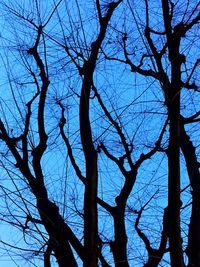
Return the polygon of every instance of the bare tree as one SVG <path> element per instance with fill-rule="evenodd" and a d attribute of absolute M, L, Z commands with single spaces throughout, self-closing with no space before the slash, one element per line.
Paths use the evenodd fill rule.
<path fill-rule="evenodd" d="M 180 196 L 180 144 L 187 162 L 187 158 L 183 144 L 187 143 L 187 149 L 190 145 L 190 152 L 193 156 L 193 162 L 194 166 L 198 166 L 198 161 L 195 155 L 194 148 L 188 138 L 183 126 L 180 125 L 182 120 L 180 113 L 181 94 L 182 88 L 186 88 L 190 90 L 197 90 L 198 87 L 195 81 L 191 83 L 191 78 L 199 64 L 198 57 L 191 68 L 187 66 L 187 57 L 182 46 L 187 33 L 199 22 L 200 17 L 198 9 L 199 3 L 192 5 L 188 2 L 182 10 L 181 14 L 179 19 L 175 20 L 177 10 L 180 6 L 178 2 L 175 4 L 170 1 L 162 1 L 160 9 L 163 10 L 161 14 L 163 22 L 158 31 L 153 29 L 151 25 L 155 24 L 153 20 L 151 22 L 149 2 L 145 0 L 146 20 L 144 27 L 144 31 L 143 42 L 146 47 L 147 53 L 142 55 L 139 65 L 135 65 L 132 61 L 126 43 L 128 36 L 125 31 L 123 41 L 124 54 L 125 58 L 124 62 L 130 65 L 132 71 L 146 76 L 150 76 L 158 80 L 164 93 L 166 108 L 167 106 L 169 125 L 169 146 L 167 151 L 168 161 L 168 216 L 169 223 L 168 227 L 169 241 L 169 247 L 172 266 L 184 266 L 181 232 L 180 217 L 180 207 L 181 203 Z M 191 237 L 193 230 L 197 236 L 198 231 L 192 222 L 194 213 L 196 213 L 194 221 L 197 222 L 198 214 L 194 198 L 193 195 L 192 214 L 189 232 L 188 254 L 189 260 L 189 266 L 199 266 L 199 252 L 189 248 L 197 245 L 197 237 Z M 144 58 L 149 58 L 151 67 L 148 70 L 144 64 Z M 130 5 L 133 17 L 137 25 L 138 21 L 134 13 L 134 7 Z M 159 44 L 156 44 L 156 36 L 163 37 Z M 195 180 L 198 181 L 199 171 L 196 172 Z M 191 178 L 191 173 L 188 167 L 188 174 Z M 198 112 L 194 115 L 194 118 L 199 115 Z M 162 64 L 164 58 L 167 63 Z M 185 70 L 181 69 L 184 63 Z M 197 184 L 194 189 L 198 191 Z M 185 71 L 188 75 L 182 75 Z M 191 182 L 192 189 L 193 187 Z"/>
<path fill-rule="evenodd" d="M 1 184 L 1 220 L 10 226 L 16 234 L 14 243 L 8 238 L 1 241 L 2 249 L 12 250 L 12 259 L 17 263 L 18 256 L 24 257 L 27 264 L 50 266 L 143 266 L 200 266 L 199 159 L 199 143 L 195 134 L 198 130 L 199 114 L 199 87 L 197 78 L 199 62 L 196 43 L 198 24 L 200 19 L 198 2 L 161 0 L 156 4 L 146 0 L 135 3 L 131 1 L 88 1 L 87 4 L 80 1 L 27 1 L 15 2 L 1 1 L 2 12 L 4 16 L 1 39 L 2 45 L 1 55 L 2 63 L 2 88 L 0 112 L 1 164 L 2 174 L 6 181 Z M 21 237 L 17 245 L 17 234 Z"/>

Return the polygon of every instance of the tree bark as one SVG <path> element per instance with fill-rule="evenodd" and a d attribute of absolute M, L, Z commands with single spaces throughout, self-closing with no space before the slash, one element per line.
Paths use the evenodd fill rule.
<path fill-rule="evenodd" d="M 51 241 L 51 245 L 54 252 L 55 252 L 55 256 L 58 263 L 59 267 L 63 267 L 67 266 L 78 267 L 77 263 L 73 254 L 72 249 L 69 243 L 69 241 L 66 235 L 66 226 L 61 216 L 59 215 L 58 208 L 56 205 L 47 199 L 38 198 L 37 203 L 37 207 L 41 217 L 43 223 L 49 235 Z"/>
<path fill-rule="evenodd" d="M 127 238 L 125 226 L 125 207 L 116 207 L 116 214 L 114 217 L 114 223 L 115 239 L 112 243 L 111 241 L 111 249 L 113 253 L 115 265 L 117 267 L 129 267 L 127 255 Z"/>
<path fill-rule="evenodd" d="M 136 169 L 129 172 L 131 173 L 127 173 L 125 183 L 120 193 L 116 198 L 116 204 L 117 204 L 112 215 L 113 215 L 114 221 L 114 229 L 115 239 L 111 244 L 111 248 L 113 253 L 115 264 L 116 267 L 129 267 L 127 251 L 127 239 L 125 223 L 125 211 L 127 200 L 131 192 L 134 185 L 137 173 Z"/>
<path fill-rule="evenodd" d="M 80 128 L 81 140 L 86 162 L 86 179 L 84 199 L 84 245 L 85 253 L 84 266 L 91 267 L 98 266 L 98 235 L 97 200 L 98 175 L 97 168 L 97 153 L 94 147 L 90 123 L 89 114 L 89 100 L 92 82 L 92 78 L 94 69 L 94 65 L 89 62 L 85 71 L 85 75 L 82 88 L 80 102 Z"/>
<path fill-rule="evenodd" d="M 169 137 L 168 160 L 168 198 L 169 220 L 169 241 L 171 264 L 172 267 L 179 267 L 184 266 L 183 255 L 182 243 L 180 221 L 180 181 L 180 103 L 181 81 L 181 57 L 179 52 L 180 44 L 180 37 L 176 37 L 176 33 L 174 30 L 174 36 L 170 36 L 172 44 L 169 47 L 169 59 L 171 63 L 171 86 L 169 90 L 169 102 L 168 106 L 169 122 Z"/>
<path fill-rule="evenodd" d="M 179 267 L 184 266 L 183 261 L 182 241 L 181 237 L 180 218 L 180 154 L 180 127 L 179 123 L 180 111 L 180 99 L 179 94 L 177 95 L 174 94 L 174 98 L 172 98 L 171 105 L 169 111 L 169 118 L 170 122 L 169 129 L 169 137 L 168 160 L 168 167 L 169 171 L 168 176 L 168 208 L 169 214 L 168 212 L 169 218 L 169 243 L 170 249 L 171 267 Z"/>
<path fill-rule="evenodd" d="M 91 88 L 93 85 L 93 75 L 95 70 L 96 64 L 98 57 L 99 50 L 105 37 L 108 25 L 114 11 L 121 2 L 122 0 L 117 1 L 109 4 L 107 12 L 105 16 L 101 17 L 99 8 L 100 29 L 98 35 L 96 39 L 91 45 L 91 52 L 89 58 L 85 62 L 82 68 L 83 80 L 80 101 L 80 129 L 81 141 L 85 158 L 86 166 L 86 178 L 84 200 L 84 246 L 85 252 L 84 267 L 91 267 L 98 266 L 98 220 L 97 203 L 98 183 L 97 152 L 94 146 L 91 127 L 90 123 L 89 112 L 90 96 Z"/>
<path fill-rule="evenodd" d="M 195 266 L 196 267 L 200 267 L 200 178 L 199 167 L 200 165 L 197 159 L 195 148 L 193 144 L 185 130 L 184 125 L 181 125 L 181 148 L 186 162 L 187 170 L 189 176 L 191 188 L 192 188 L 192 208 L 190 222 L 189 226 L 188 241 L 188 246 L 186 252 L 189 261 L 188 266 L 189 267 Z"/>
<path fill-rule="evenodd" d="M 162 0 L 162 4 L 164 23 L 165 28 L 166 32 L 168 52 L 168 58 L 171 65 L 171 83 L 169 88 L 165 88 L 166 96 L 167 97 L 166 102 L 168 104 L 169 124 L 169 136 L 168 159 L 168 204 L 169 226 L 169 242 L 171 265 L 173 267 L 180 267 L 184 266 L 182 244 L 180 221 L 180 152 L 180 106 L 181 78 L 181 66 L 183 57 L 181 55 L 179 50 L 180 46 L 181 37 L 182 37 L 179 24 L 172 28 L 172 7 L 170 11 L 169 0 Z"/>

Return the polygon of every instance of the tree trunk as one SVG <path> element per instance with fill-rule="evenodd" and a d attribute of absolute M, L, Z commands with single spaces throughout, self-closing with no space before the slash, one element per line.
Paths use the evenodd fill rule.
<path fill-rule="evenodd" d="M 169 233 L 169 243 L 170 251 L 171 267 L 180 267 L 184 266 L 182 244 L 181 234 L 180 219 L 180 103 L 181 81 L 181 66 L 183 58 L 180 53 L 180 44 L 182 35 L 178 24 L 173 29 L 172 23 L 172 19 L 171 15 L 172 11 L 172 6 L 169 6 L 169 0 L 162 0 L 162 4 L 164 23 L 165 28 L 166 32 L 168 51 L 168 58 L 171 65 L 171 83 L 169 88 L 165 87 L 166 99 L 166 103 L 168 103 L 169 125 L 169 137 L 168 160 L 168 197 Z"/>
<path fill-rule="evenodd" d="M 115 239 L 111 244 L 111 249 L 113 253 L 115 264 L 116 267 L 129 267 L 129 265 L 127 255 L 127 239 L 125 223 L 125 211 L 127 200 L 131 192 L 135 182 L 137 173 L 136 170 L 133 170 L 128 173 L 127 174 L 125 179 L 126 179 L 123 187 L 119 195 L 120 196 L 117 196 L 115 200 L 117 204 L 113 213 L 114 223 L 114 229 Z"/>
<path fill-rule="evenodd" d="M 188 262 L 188 267 L 193 267 L 191 266 L 200 267 L 200 182 L 199 163 L 197 159 L 195 148 L 186 132 L 184 128 L 184 125 L 181 125 L 181 148 L 185 158 L 188 173 L 192 190 L 192 208 L 190 222 L 189 226 L 188 241 L 188 245 L 186 253 L 187 253 L 189 264 Z"/>
<path fill-rule="evenodd" d="M 78 267 L 78 266 L 74 257 L 71 247 L 69 243 L 68 234 L 66 236 L 66 226 L 63 219 L 60 215 L 58 209 L 58 207 L 53 203 L 47 199 L 42 198 L 38 198 L 37 203 L 37 207 L 40 214 L 41 219 L 50 237 L 52 250 L 54 251 L 56 259 L 58 263 L 59 267 L 71 266 L 72 267 Z"/>
<path fill-rule="evenodd" d="M 83 82 L 80 101 L 80 128 L 81 140 L 86 163 L 86 179 L 84 199 L 84 246 L 85 252 L 84 267 L 91 267 L 98 266 L 98 226 L 97 203 L 98 182 L 97 159 L 97 153 L 94 147 L 90 123 L 89 114 L 89 100 L 92 82 L 92 78 L 94 67 L 92 64 L 88 63 L 88 66 Z"/>
<path fill-rule="evenodd" d="M 173 40 L 172 46 L 169 47 L 170 55 L 169 59 L 171 62 L 171 86 L 169 90 L 169 103 L 168 107 L 169 119 L 169 137 L 168 160 L 168 167 L 169 171 L 168 178 L 168 197 L 169 219 L 169 241 L 171 264 L 172 267 L 179 267 L 184 266 L 183 255 L 182 243 L 180 221 L 180 181 L 180 103 L 181 81 L 181 57 L 179 52 L 180 44 L 180 39 L 176 35 L 172 38 Z"/>
<path fill-rule="evenodd" d="M 183 266 L 182 249 L 182 244 L 180 224 L 180 154 L 180 128 L 179 124 L 180 110 L 180 99 L 179 94 L 176 97 L 175 94 L 173 99 L 172 97 L 171 105 L 169 111 L 169 118 L 170 122 L 169 137 L 168 162 L 169 173 L 168 176 L 168 197 L 169 219 L 169 240 L 171 263 L 171 267 L 179 267 Z"/>
<path fill-rule="evenodd" d="M 115 265 L 117 267 L 129 267 L 127 256 L 127 238 L 125 226 L 125 217 L 124 219 L 125 213 L 125 209 L 124 207 L 120 208 L 121 207 L 117 208 L 116 206 L 116 214 L 114 217 L 114 223 L 115 239 L 112 243 L 111 241 L 111 249 L 113 253 Z"/>

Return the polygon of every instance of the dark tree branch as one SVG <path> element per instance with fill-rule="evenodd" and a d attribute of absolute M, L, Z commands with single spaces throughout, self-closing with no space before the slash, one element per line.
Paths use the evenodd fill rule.
<path fill-rule="evenodd" d="M 100 260 L 103 267 L 105 266 L 106 267 L 111 267 L 107 262 L 104 257 L 102 253 L 103 243 L 103 242 L 99 236 L 98 239 L 98 255 Z"/>
<path fill-rule="evenodd" d="M 16 161 L 16 162 L 15 166 L 20 169 L 21 173 L 26 177 L 28 181 L 30 186 L 34 193 L 36 192 L 35 183 L 35 179 L 32 175 L 28 167 L 27 168 L 27 163 L 24 164 L 24 162 L 16 148 L 16 141 L 9 137 L 9 136 L 2 121 L 0 119 L 0 131 L 1 131 L 0 135 L 0 139 L 2 139 L 6 144 L 13 155 Z"/>
<path fill-rule="evenodd" d="M 40 38 L 42 34 L 42 27 L 41 25 L 38 29 L 38 33 L 34 46 L 28 50 L 29 54 L 33 56 L 38 67 L 40 71 L 40 76 L 42 83 L 39 102 L 38 111 L 38 124 L 39 140 L 39 144 L 34 148 L 32 152 L 33 160 L 33 166 L 36 177 L 36 178 L 40 184 L 44 186 L 43 181 L 43 176 L 40 161 L 44 152 L 45 152 L 47 145 L 47 140 L 48 138 L 45 129 L 44 117 L 44 113 L 46 98 L 47 90 L 50 83 L 48 77 L 46 73 L 45 67 L 43 62 L 39 55 L 38 51 L 39 41 L 40 43 Z"/>
<path fill-rule="evenodd" d="M 200 18 L 200 11 L 197 16 L 189 23 L 187 24 L 183 24 L 183 26 L 180 32 L 181 36 L 185 36 L 186 33 L 195 25 L 199 22 Z M 199 3 L 198 6 L 200 5 Z"/>
<path fill-rule="evenodd" d="M 199 117 L 200 115 L 200 111 L 197 112 L 193 115 L 189 117 L 186 118 L 182 116 L 181 117 L 183 124 L 187 124 L 197 122 L 200 120 L 196 117 Z"/>
<path fill-rule="evenodd" d="M 188 246 L 186 250 L 186 253 L 188 257 L 189 261 L 188 265 L 189 267 L 196 266 L 200 265 L 200 231 L 199 227 L 200 221 L 200 193 L 199 195 L 200 189 L 200 171 L 199 173 L 200 162 L 198 162 L 198 159 L 196 154 L 195 147 L 190 139 L 190 138 L 185 129 L 183 124 L 181 124 L 181 134 L 180 138 L 181 142 L 181 149 L 184 155 L 184 156 L 186 163 L 188 175 L 190 180 L 190 184 L 192 189 L 192 209 L 188 235 Z"/>
<path fill-rule="evenodd" d="M 198 87 L 195 82 L 191 83 L 190 82 L 191 79 L 196 69 L 199 65 L 200 61 L 200 59 L 197 59 L 192 69 L 192 71 L 191 71 L 189 76 L 188 77 L 186 82 L 182 82 L 182 87 L 189 89 L 194 89 L 192 90 L 196 91 L 200 92 L 200 91 Z"/>
<path fill-rule="evenodd" d="M 97 197 L 97 201 L 100 206 L 101 204 L 101 208 L 102 207 L 112 215 L 113 215 L 115 208 L 113 207 L 103 200 L 101 198 Z"/>
<path fill-rule="evenodd" d="M 100 1 L 98 0 L 96 0 L 96 4 L 98 16 L 100 24 L 102 23 L 102 16 L 101 12 Z"/>
<path fill-rule="evenodd" d="M 116 130 L 118 134 L 119 135 L 123 146 L 125 151 L 125 156 L 128 160 L 129 165 L 132 170 L 133 167 L 133 162 L 131 156 L 131 152 L 129 148 L 129 144 L 127 143 L 126 138 L 120 126 L 117 121 L 113 119 L 110 113 L 104 104 L 99 93 L 98 93 L 97 89 L 93 84 L 93 89 L 95 93 L 95 97 L 96 96 L 99 103 L 104 112 L 111 124 Z M 118 163 L 118 167 L 120 165 L 122 164 Z M 116 160 L 115 162 L 117 163 Z"/>
<path fill-rule="evenodd" d="M 128 176 L 127 175 L 127 171 L 124 167 L 122 162 L 117 158 L 110 153 L 107 149 L 103 143 L 100 143 L 98 147 L 100 149 L 102 149 L 106 156 L 114 162 L 116 163 L 124 177 Z"/>
<path fill-rule="evenodd" d="M 27 112 L 25 120 L 25 125 L 23 134 L 22 139 L 22 143 L 23 159 L 26 165 L 27 163 L 28 165 L 28 140 L 27 142 L 29 131 L 30 121 L 32 112 L 31 111 L 31 106 L 35 99 L 39 96 L 40 92 L 40 89 L 36 78 L 34 73 L 31 73 L 35 81 L 35 83 L 37 87 L 37 91 L 30 101 L 26 104 L 27 108 Z"/>
<path fill-rule="evenodd" d="M 60 101 L 59 100 L 58 104 L 61 108 L 62 113 L 59 125 L 61 135 L 64 141 L 67 148 L 69 157 L 73 167 L 76 173 L 76 174 L 83 183 L 84 184 L 86 183 L 86 179 L 82 174 L 80 169 L 76 163 L 75 159 L 73 155 L 72 149 L 68 139 L 64 131 L 64 127 L 66 123 L 66 119 L 64 114 L 65 110 L 65 109 Z"/>
<path fill-rule="evenodd" d="M 44 267 L 51 267 L 51 263 L 50 259 L 51 255 L 53 249 L 51 245 L 51 241 L 49 238 L 47 245 L 46 251 L 44 253 Z"/>
<path fill-rule="evenodd" d="M 135 167 L 138 169 L 142 163 L 146 160 L 151 158 L 159 149 L 161 146 L 161 142 L 164 134 L 166 130 L 166 128 L 168 124 L 168 117 L 163 127 L 159 137 L 155 144 L 154 148 L 152 150 L 145 154 L 141 154 L 139 159 L 135 162 Z"/>
<path fill-rule="evenodd" d="M 148 76 L 158 79 L 160 78 L 160 74 L 150 69 L 148 70 L 142 70 L 144 69 L 140 68 L 140 64 L 139 66 L 137 66 L 134 64 L 133 64 L 128 55 L 128 53 L 126 47 L 126 40 L 127 38 L 126 33 L 124 37 L 123 36 L 123 41 L 124 55 L 126 60 L 124 62 L 130 66 L 132 72 L 136 72 L 142 75 L 147 76 Z"/>
<path fill-rule="evenodd" d="M 168 229 L 167 231 L 168 223 L 168 212 L 167 208 L 164 209 L 163 220 L 163 229 L 161 235 L 160 244 L 158 249 L 156 249 L 152 248 L 150 241 L 146 234 L 139 228 L 139 222 L 141 218 L 143 212 L 145 208 L 154 197 L 157 193 L 157 191 L 147 202 L 138 212 L 138 215 L 135 222 L 135 228 L 139 236 L 142 240 L 144 243 L 148 253 L 148 259 L 146 263 L 145 262 L 144 267 L 157 267 L 159 264 L 165 252 L 166 253 L 167 252 L 166 248 L 168 236 Z"/>
<path fill-rule="evenodd" d="M 91 45 L 91 51 L 87 61 L 83 64 L 82 71 L 83 79 L 81 92 L 80 103 L 80 129 L 81 141 L 86 162 L 86 177 L 87 183 L 85 184 L 84 205 L 84 245 L 85 253 L 84 266 L 94 266 L 98 265 L 98 242 L 97 238 L 98 234 L 97 201 L 98 187 L 98 177 L 97 156 L 97 152 L 95 149 L 93 141 L 90 121 L 89 114 L 89 110 L 90 96 L 91 90 L 93 83 L 93 77 L 100 48 L 107 32 L 108 24 L 111 18 L 114 11 L 117 7 L 123 0 L 120 0 L 116 2 L 112 2 L 108 5 L 108 9 L 106 15 L 102 18 L 100 26 L 99 32 L 95 41 Z"/>
<path fill-rule="evenodd" d="M 148 252 L 149 253 L 151 253 L 152 249 L 150 242 L 146 235 L 140 230 L 139 226 L 139 222 L 142 215 L 142 211 L 143 212 L 145 208 L 155 196 L 157 193 L 158 192 L 154 193 L 151 197 L 147 202 L 147 203 L 144 204 L 138 212 L 138 215 L 135 222 L 135 228 L 139 236 L 143 241 L 145 245 Z"/>

